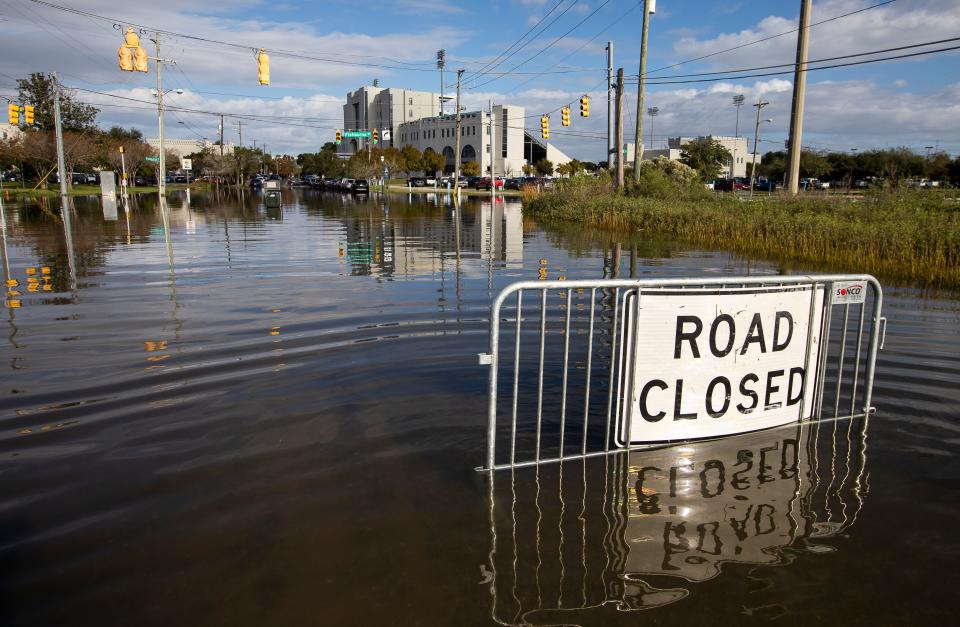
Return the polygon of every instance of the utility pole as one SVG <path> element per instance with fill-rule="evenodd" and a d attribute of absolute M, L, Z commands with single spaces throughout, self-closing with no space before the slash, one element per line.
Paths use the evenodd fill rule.
<path fill-rule="evenodd" d="M 617 162 L 616 185 L 617 190 L 623 191 L 624 186 L 624 165 L 625 157 L 623 149 L 624 132 L 623 125 L 623 115 L 624 77 L 623 68 L 618 68 L 617 72 L 616 91 L 616 146 Z"/>
<path fill-rule="evenodd" d="M 239 138 L 238 143 L 238 147 L 242 149 L 242 128 L 243 124 L 242 120 L 238 120 L 237 123 Z"/>
<path fill-rule="evenodd" d="M 614 141 L 615 127 L 613 109 L 613 96 L 612 89 L 613 71 L 612 67 L 613 53 L 613 45 L 612 41 L 608 41 L 606 46 L 607 58 L 607 109 L 608 121 L 607 128 L 608 170 L 612 170 L 614 166 L 615 152 Z"/>
<path fill-rule="evenodd" d="M 165 157 L 164 130 L 163 99 L 163 95 L 161 79 L 161 70 L 163 61 L 161 55 L 160 33 L 156 31 L 154 42 L 156 45 L 156 65 L 157 87 L 158 119 L 160 151 L 159 149 L 159 168 L 158 185 L 159 193 L 162 197 L 165 193 L 166 162 Z"/>
<path fill-rule="evenodd" d="M 64 218 L 67 222 L 70 218 L 66 215 L 70 212 L 67 205 L 68 188 L 67 187 L 67 173 L 65 164 L 64 147 L 62 130 L 61 107 L 61 90 L 58 78 L 55 72 L 54 77 L 54 103 L 55 131 L 57 154 L 58 174 Z"/>
<path fill-rule="evenodd" d="M 737 154 L 736 156 L 739 136 L 739 114 L 740 108 L 744 103 L 746 97 L 742 94 L 733 95 L 733 103 L 736 109 L 736 115 L 735 140 L 733 150 L 731 167 L 729 175 L 730 179 L 734 179 L 735 177 Z"/>
<path fill-rule="evenodd" d="M 651 0 L 644 0 L 641 43 L 641 52 L 639 70 L 635 138 L 634 181 L 639 183 L 640 173 L 640 163 L 643 155 L 642 134 L 644 103 L 644 88 L 650 8 Z"/>
<path fill-rule="evenodd" d="M 796 195 L 799 190 L 799 174 L 802 145 L 802 132 L 806 83 L 806 65 L 808 58 L 810 19 L 812 8 L 812 0 L 801 0 L 800 25 L 798 37 L 790 126 L 787 175 L 788 181 L 788 190 L 791 195 Z"/>
<path fill-rule="evenodd" d="M 461 113 L 460 106 L 461 84 L 461 79 L 465 69 L 457 69 L 457 89 L 456 100 L 455 123 L 455 170 L 454 174 L 455 198 L 459 198 L 459 181 L 461 166 Z"/>
<path fill-rule="evenodd" d="M 224 145 L 223 147 L 224 140 L 224 117 L 221 113 L 220 118 L 221 118 L 219 132 L 220 130 L 220 153 L 221 159 L 224 155 Z"/>
<path fill-rule="evenodd" d="M 489 101 L 490 115 L 490 142 L 489 140 L 490 156 L 491 202 L 491 211 L 492 211 L 496 196 L 495 165 L 496 154 L 495 147 L 495 121 L 493 104 L 492 100 Z"/>
<path fill-rule="evenodd" d="M 760 100 L 752 106 L 757 107 L 757 112 L 755 132 L 755 141 L 751 165 L 751 172 L 749 182 L 749 196 L 753 195 L 754 180 L 759 138 L 760 114 L 764 107 L 770 104 L 768 101 Z"/>

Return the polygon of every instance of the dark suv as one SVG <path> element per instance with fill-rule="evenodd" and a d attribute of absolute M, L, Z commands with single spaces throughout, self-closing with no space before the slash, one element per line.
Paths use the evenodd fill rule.
<path fill-rule="evenodd" d="M 355 179 L 352 186 L 350 191 L 355 194 L 369 194 L 369 182 L 365 179 Z"/>

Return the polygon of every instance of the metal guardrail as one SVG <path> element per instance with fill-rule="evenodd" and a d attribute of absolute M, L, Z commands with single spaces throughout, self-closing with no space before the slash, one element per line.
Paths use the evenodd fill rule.
<path fill-rule="evenodd" d="M 489 351 L 480 355 L 480 363 L 489 367 L 488 444 L 484 471 L 529 466 L 597 456 L 650 445 L 619 441 L 618 433 L 631 434 L 632 396 L 636 381 L 637 346 L 631 339 L 633 321 L 639 317 L 642 295 L 689 291 L 707 295 L 780 288 L 810 291 L 810 320 L 818 320 L 819 336 L 808 333 L 806 350 L 816 367 L 815 385 L 808 394 L 804 383 L 801 412 L 808 420 L 820 420 L 827 406 L 835 417 L 871 414 L 872 389 L 877 351 L 883 346 L 882 287 L 871 275 L 830 275 L 704 278 L 692 279 L 543 281 L 518 282 L 505 288 L 491 305 Z M 833 285 L 861 281 L 868 289 L 862 304 L 833 304 Z M 499 396 L 499 383 L 502 375 L 511 383 L 510 395 Z M 501 344 L 502 334 L 513 348 L 511 356 Z M 498 443 L 509 452 L 498 456 Z M 497 420 L 508 411 L 509 421 Z M 534 348 L 529 348 L 531 337 L 535 338 Z M 812 346 L 822 337 L 823 345 Z M 843 321 L 833 325 L 836 315 Z"/>

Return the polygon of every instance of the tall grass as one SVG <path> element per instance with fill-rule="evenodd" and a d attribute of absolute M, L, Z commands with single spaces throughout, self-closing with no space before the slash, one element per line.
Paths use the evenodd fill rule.
<path fill-rule="evenodd" d="M 780 262 L 792 262 L 840 272 L 867 272 L 891 281 L 931 288 L 960 289 L 960 203 L 944 194 L 919 191 L 883 192 L 856 199 L 816 197 L 791 199 L 768 197 L 749 202 L 727 197 L 690 200 L 624 196 L 611 192 L 607 183 L 584 181 L 570 183 L 527 200 L 524 207 L 531 216 L 543 222 L 574 222 L 617 231 L 640 231 Z"/>

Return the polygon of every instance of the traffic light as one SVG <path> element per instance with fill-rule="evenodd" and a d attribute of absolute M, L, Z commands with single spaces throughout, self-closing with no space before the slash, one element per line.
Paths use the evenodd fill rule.
<path fill-rule="evenodd" d="M 570 126 L 570 107 L 564 107 L 561 109 L 562 119 L 562 126 L 567 127 L 565 126 Z"/>
<path fill-rule="evenodd" d="M 34 125 L 34 105 L 24 105 L 24 116 L 26 125 Z"/>
<path fill-rule="evenodd" d="M 549 139 L 549 116 L 545 115 L 541 117 L 541 131 L 543 139 Z"/>
<path fill-rule="evenodd" d="M 121 71 L 133 71 L 133 63 L 132 54 L 129 48 L 122 44 L 118 49 L 118 66 Z"/>
<path fill-rule="evenodd" d="M 581 117 L 589 117 L 589 97 L 585 95 L 580 99 L 580 113 Z"/>
<path fill-rule="evenodd" d="M 19 111 L 20 107 L 15 104 L 9 104 L 8 109 L 8 123 L 11 125 L 19 125 Z"/>
<path fill-rule="evenodd" d="M 340 130 L 337 130 L 335 134 L 335 143 L 339 146 L 342 142 L 342 134 Z"/>
<path fill-rule="evenodd" d="M 133 57 L 133 69 L 136 71 L 147 73 L 149 70 L 147 61 L 148 59 L 146 52 L 142 47 L 138 47 L 134 50 Z"/>
<path fill-rule="evenodd" d="M 265 52 L 265 48 L 261 48 L 257 56 L 258 66 L 258 76 L 260 85 L 270 85 L 270 80 L 269 57 Z"/>
<path fill-rule="evenodd" d="M 379 142 L 379 134 L 378 129 L 374 128 L 371 135 L 373 145 L 377 145 Z"/>

